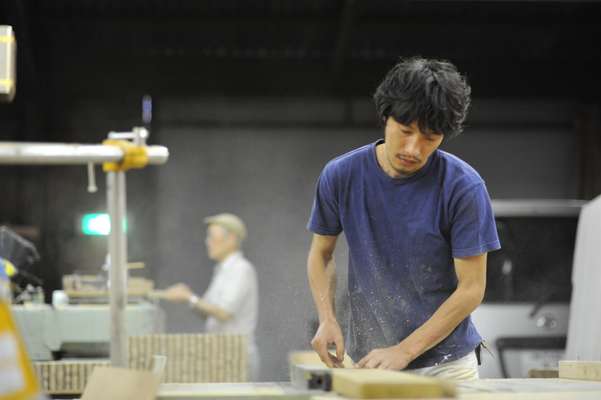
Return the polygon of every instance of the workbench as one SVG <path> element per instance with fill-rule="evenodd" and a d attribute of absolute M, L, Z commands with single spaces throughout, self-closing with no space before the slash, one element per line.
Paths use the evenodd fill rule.
<path fill-rule="evenodd" d="M 485 379 L 457 384 L 457 399 L 468 400 L 596 400 L 601 399 L 601 382 L 561 379 Z M 301 390 L 294 388 L 288 383 L 274 383 L 263 382 L 259 383 L 229 384 L 161 384 L 157 400 L 173 400 L 226 399 L 230 400 L 255 399 L 318 400 L 347 400 L 347 398 L 339 396 L 332 392 Z"/>
<path fill-rule="evenodd" d="M 104 304 L 92 305 L 85 304 L 75 305 L 63 305 L 55 307 L 45 304 L 30 304 L 26 305 L 14 305 L 10 308 L 21 333 L 30 358 L 35 361 L 46 361 L 53 360 L 53 352 L 66 351 L 72 355 L 91 356 L 101 357 L 109 355 L 110 329 L 110 318 L 109 305 Z M 129 335 L 142 335 L 164 332 L 164 313 L 157 305 L 150 303 L 128 304 L 125 313 L 125 325 Z"/>

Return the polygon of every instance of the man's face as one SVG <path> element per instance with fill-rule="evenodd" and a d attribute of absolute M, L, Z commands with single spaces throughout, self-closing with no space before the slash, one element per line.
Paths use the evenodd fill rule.
<path fill-rule="evenodd" d="M 210 224 L 207 229 L 206 243 L 208 254 L 210 259 L 216 261 L 221 261 L 227 257 L 232 252 L 236 250 L 237 242 L 235 236 L 219 225 Z"/>
<path fill-rule="evenodd" d="M 405 176 L 412 175 L 424 166 L 430 156 L 441 144 L 443 139 L 443 135 L 430 132 L 422 132 L 415 121 L 408 125 L 404 125 L 398 122 L 393 118 L 389 117 L 386 123 L 385 132 L 385 153 L 389 166 L 400 175 Z"/>

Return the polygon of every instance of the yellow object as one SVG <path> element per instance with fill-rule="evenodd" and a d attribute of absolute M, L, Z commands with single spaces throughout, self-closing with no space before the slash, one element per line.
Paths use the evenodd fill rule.
<path fill-rule="evenodd" d="M 4 267 L 5 273 L 9 278 L 14 276 L 15 275 L 17 271 L 15 266 L 9 261 L 5 259 L 0 258 L 0 267 L 2 262 L 4 263 Z"/>
<path fill-rule="evenodd" d="M 13 43 L 15 40 L 14 36 L 10 35 L 0 35 L 0 43 Z"/>
<path fill-rule="evenodd" d="M 14 85 L 14 80 L 10 79 L 0 79 L 0 85 L 5 86 L 10 88 L 11 87 Z"/>
<path fill-rule="evenodd" d="M 103 142 L 104 145 L 119 147 L 124 153 L 124 158 L 119 163 L 111 162 L 107 162 L 103 163 L 103 168 L 104 172 L 119 172 L 126 171 L 130 169 L 137 169 L 145 167 L 148 163 L 148 156 L 146 148 L 143 146 L 138 146 L 128 141 L 122 140 L 108 139 Z"/>
<path fill-rule="evenodd" d="M 453 382 L 403 372 L 373 369 L 332 369 L 332 389 L 340 395 L 353 398 L 443 398 L 456 396 L 455 386 Z"/>
<path fill-rule="evenodd" d="M 24 345 L 18 333 L 7 302 L 0 298 L 0 400 L 27 400 L 35 398 L 39 393 L 39 387 L 32 367 L 27 356 Z M 0 285 L 5 284 L 0 281 Z"/>

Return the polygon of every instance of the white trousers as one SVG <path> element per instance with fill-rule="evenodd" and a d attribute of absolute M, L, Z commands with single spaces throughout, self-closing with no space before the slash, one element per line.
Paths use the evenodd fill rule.
<path fill-rule="evenodd" d="M 260 367 L 261 361 L 257 346 L 253 343 L 249 345 L 248 352 L 249 350 L 248 359 L 248 380 L 251 382 L 257 382 L 260 378 Z"/>
<path fill-rule="evenodd" d="M 405 371 L 420 375 L 452 380 L 474 380 L 479 379 L 478 364 L 476 355 L 474 351 L 471 351 L 468 355 L 456 360 L 434 366 L 409 370 Z"/>

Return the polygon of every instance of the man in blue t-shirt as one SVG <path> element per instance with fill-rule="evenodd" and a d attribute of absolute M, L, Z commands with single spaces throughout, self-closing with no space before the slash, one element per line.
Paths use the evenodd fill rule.
<path fill-rule="evenodd" d="M 487 253 L 500 248 L 489 196 L 483 180 L 473 168 L 455 156 L 438 149 L 443 140 L 461 133 L 470 102 L 470 87 L 452 63 L 413 57 L 400 62 L 387 74 L 374 96 L 378 117 L 384 126 L 385 138 L 335 158 L 326 165 L 319 178 L 308 229 L 314 233 L 308 259 L 308 276 L 320 323 L 311 345 L 329 367 L 341 366 L 345 352 L 344 338 L 333 307 L 334 275 L 328 271 L 339 234 L 344 231 L 349 249 L 348 283 L 350 316 L 346 347 L 357 368 L 406 369 L 422 374 L 452 379 L 473 379 L 478 377 L 476 354 L 482 340 L 470 319 L 470 314 L 482 301 L 485 290 Z M 328 352 L 328 345 L 336 345 L 336 356 Z"/>

